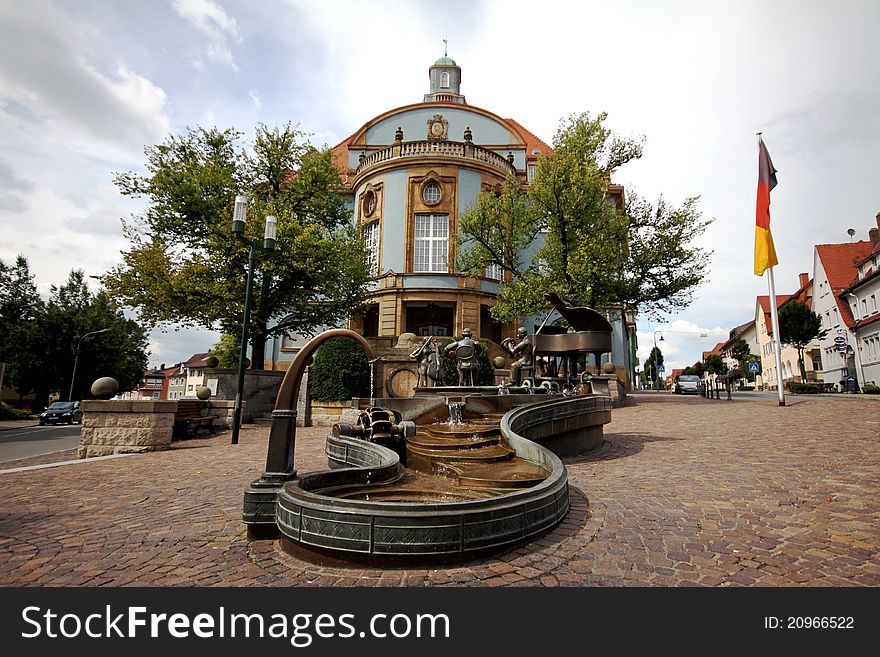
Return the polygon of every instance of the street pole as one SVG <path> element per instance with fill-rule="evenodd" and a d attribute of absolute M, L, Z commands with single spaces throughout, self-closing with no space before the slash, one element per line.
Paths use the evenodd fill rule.
<path fill-rule="evenodd" d="M 663 334 L 659 331 L 655 331 L 653 336 L 654 340 L 654 387 L 655 391 L 659 391 L 659 380 L 658 361 L 657 334 L 660 333 L 660 341 L 663 341 Z"/>
<path fill-rule="evenodd" d="M 237 383 L 233 414 L 231 444 L 238 444 L 241 421 L 246 357 L 249 332 L 249 325 L 252 301 L 252 292 L 258 242 L 244 237 L 248 201 L 245 196 L 239 195 L 235 197 L 232 234 L 234 238 L 244 241 L 249 245 L 248 267 L 241 342 L 240 346 L 237 379 Z M 265 228 L 262 251 L 271 251 L 275 248 L 277 220 L 275 216 L 267 215 L 265 219 Z"/>
<path fill-rule="evenodd" d="M 238 444 L 238 440 L 241 422 L 242 404 L 247 346 L 249 334 L 249 323 L 252 299 L 252 292 L 256 255 L 255 243 L 251 242 L 249 251 L 248 266 L 242 333 L 239 356 L 236 393 L 232 426 L 231 444 Z"/>
<path fill-rule="evenodd" d="M 105 332 L 109 330 L 109 328 L 106 328 L 88 333 L 84 335 L 79 339 L 75 353 L 75 357 L 70 386 L 68 401 L 73 401 L 72 397 L 73 397 L 74 384 L 78 361 L 78 357 L 83 340 L 92 335 Z"/>

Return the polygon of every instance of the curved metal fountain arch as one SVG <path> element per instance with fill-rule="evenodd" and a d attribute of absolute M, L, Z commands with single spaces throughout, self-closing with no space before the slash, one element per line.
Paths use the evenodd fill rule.
<path fill-rule="evenodd" d="M 350 338 L 359 344 L 370 362 L 375 360 L 374 352 L 363 336 L 347 329 L 331 329 L 320 334 L 304 345 L 292 362 L 282 381 L 273 411 L 265 471 L 259 479 L 253 482 L 244 494 L 243 520 L 248 526 L 249 537 L 256 538 L 277 535 L 275 516 L 276 496 L 286 482 L 296 479 L 297 475 L 294 466 L 294 458 L 296 435 L 297 406 L 302 377 L 315 351 L 328 340 L 340 337 Z"/>

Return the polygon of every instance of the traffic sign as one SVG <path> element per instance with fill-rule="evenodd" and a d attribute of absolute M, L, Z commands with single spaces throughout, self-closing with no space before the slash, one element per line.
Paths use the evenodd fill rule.
<path fill-rule="evenodd" d="M 846 338 L 842 336 L 836 336 L 834 339 L 835 344 L 840 345 L 846 344 Z"/>
<path fill-rule="evenodd" d="M 665 368 L 663 364 L 660 364 L 658 367 L 658 371 L 661 372 L 665 372 Z"/>
<path fill-rule="evenodd" d="M 754 373 L 758 373 L 760 371 L 760 367 L 758 363 L 750 363 L 749 366 L 749 371 Z"/>

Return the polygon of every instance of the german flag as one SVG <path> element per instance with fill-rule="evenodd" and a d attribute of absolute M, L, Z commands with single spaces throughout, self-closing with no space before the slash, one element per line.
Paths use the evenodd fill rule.
<path fill-rule="evenodd" d="M 759 157 L 759 171 L 757 192 L 756 223 L 754 258 L 754 274 L 761 277 L 765 270 L 778 264 L 776 253 L 770 229 L 770 192 L 777 185 L 776 170 L 773 165 L 768 152 L 759 133 L 758 137 Z"/>

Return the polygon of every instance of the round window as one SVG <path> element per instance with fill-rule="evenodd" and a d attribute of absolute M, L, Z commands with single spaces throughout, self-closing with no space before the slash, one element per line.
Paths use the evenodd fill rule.
<path fill-rule="evenodd" d="M 441 188 L 436 182 L 430 182 L 423 188 L 423 199 L 426 204 L 431 205 L 437 204 L 441 198 Z"/>
<path fill-rule="evenodd" d="M 369 191 L 365 193 L 363 203 L 363 211 L 366 216 L 370 216 L 374 212 L 376 205 L 376 197 L 375 192 Z"/>

